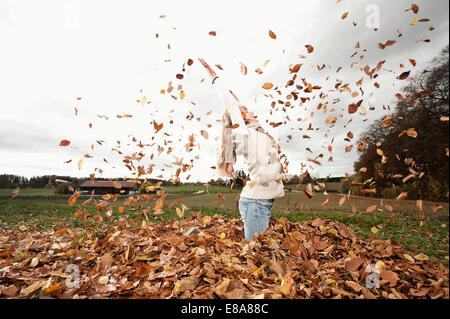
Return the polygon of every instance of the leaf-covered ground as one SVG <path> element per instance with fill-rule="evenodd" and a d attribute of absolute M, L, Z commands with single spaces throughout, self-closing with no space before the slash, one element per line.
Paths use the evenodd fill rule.
<path fill-rule="evenodd" d="M 130 227 L 124 219 L 104 232 L 87 228 L 33 230 L 24 225 L 18 228 L 1 228 L 0 233 L 0 284 L 1 298 L 242 298 L 449 298 L 448 267 L 428 260 L 428 256 L 405 251 L 399 244 L 389 240 L 358 238 L 352 229 L 341 223 L 319 218 L 311 221 L 293 223 L 284 218 L 272 218 L 270 227 L 255 242 L 249 243 L 244 238 L 241 220 L 219 216 L 204 216 L 195 212 L 191 217 L 167 222 L 142 224 L 138 227 Z M 380 275 L 379 288 L 367 288 L 366 277 L 378 275 L 367 270 L 369 265 L 376 265 Z M 73 287 L 75 272 L 74 264 L 79 268 L 79 287 Z M 185 236 L 185 232 L 195 226 L 201 233 Z"/>

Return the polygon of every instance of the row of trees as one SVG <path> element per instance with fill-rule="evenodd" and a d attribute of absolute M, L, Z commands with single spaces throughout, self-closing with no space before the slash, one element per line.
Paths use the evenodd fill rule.
<path fill-rule="evenodd" d="M 57 187 L 58 185 L 55 180 L 59 179 L 64 180 L 70 183 L 74 188 L 78 188 L 84 181 L 91 179 L 88 177 L 74 177 L 68 176 L 50 175 L 36 176 L 29 178 L 17 175 L 11 174 L 2 174 L 0 177 L 0 188 L 17 188 L 15 187 L 26 188 L 30 187 L 33 188 L 42 188 L 46 187 L 51 188 Z M 147 180 L 154 184 L 161 181 L 163 186 L 173 185 L 170 182 L 158 180 L 159 179 L 149 179 Z M 109 178 L 95 177 L 95 180 L 99 181 L 114 180 L 123 180 L 123 178 Z M 142 183 L 145 180 L 140 179 Z"/>
<path fill-rule="evenodd" d="M 350 182 L 345 180 L 343 190 L 348 189 L 351 183 L 358 186 L 352 190 L 357 193 L 366 188 L 376 189 L 376 193 L 370 193 L 374 196 L 393 198 L 405 191 L 408 195 L 408 199 L 418 199 L 444 201 L 448 201 L 449 165 L 449 120 L 449 50 L 448 46 L 441 51 L 439 56 L 432 60 L 431 67 L 410 80 L 408 85 L 404 88 L 403 98 L 397 102 L 394 112 L 388 117 L 382 118 L 362 134 L 361 142 L 366 147 L 354 164 L 355 174 Z M 366 182 L 364 186 L 357 184 Z"/>

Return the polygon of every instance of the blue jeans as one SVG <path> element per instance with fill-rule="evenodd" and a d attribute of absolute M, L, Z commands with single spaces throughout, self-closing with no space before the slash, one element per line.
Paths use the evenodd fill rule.
<path fill-rule="evenodd" d="M 251 241 L 256 233 L 261 234 L 264 230 L 268 228 L 271 215 L 271 210 L 274 205 L 274 199 L 251 199 L 243 197 L 240 197 L 239 202 L 239 209 L 244 226 L 244 230 L 245 238 L 249 241 Z"/>

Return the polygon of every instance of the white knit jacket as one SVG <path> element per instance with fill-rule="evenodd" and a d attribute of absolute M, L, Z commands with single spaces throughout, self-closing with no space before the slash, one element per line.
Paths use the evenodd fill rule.
<path fill-rule="evenodd" d="M 249 176 L 250 178 L 245 185 L 241 193 L 242 197 L 253 199 L 272 199 L 284 196 L 284 191 L 281 170 L 281 164 L 278 159 L 277 150 L 272 144 L 271 139 L 265 134 L 257 131 L 258 123 L 247 123 L 248 134 L 233 134 L 233 141 L 236 145 L 236 154 L 239 156 L 244 156 L 245 161 L 248 166 Z"/>

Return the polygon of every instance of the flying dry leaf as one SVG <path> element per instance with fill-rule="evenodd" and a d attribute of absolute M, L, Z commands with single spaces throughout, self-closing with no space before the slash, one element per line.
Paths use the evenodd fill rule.
<path fill-rule="evenodd" d="M 272 88 L 273 88 L 273 84 L 269 82 L 267 82 L 263 84 L 262 88 L 266 89 L 267 90 L 268 90 Z"/>
<path fill-rule="evenodd" d="M 374 212 L 377 207 L 377 205 L 372 205 L 368 207 L 367 206 L 366 213 L 370 213 Z"/>
<path fill-rule="evenodd" d="M 209 137 L 208 132 L 203 130 L 201 130 L 201 135 L 206 139 L 210 138 Z"/>
<path fill-rule="evenodd" d="M 396 198 L 396 200 L 402 200 L 406 198 L 407 198 L 407 193 L 405 192 L 401 192 Z"/>
<path fill-rule="evenodd" d="M 325 210 L 329 207 L 328 206 L 329 199 L 327 198 L 321 205 L 322 209 Z"/>
<path fill-rule="evenodd" d="M 272 39 L 276 39 L 277 36 L 276 35 L 273 31 L 269 30 L 269 35 Z"/>
<path fill-rule="evenodd" d="M 76 202 L 80 195 L 80 194 L 77 190 L 71 197 L 68 201 L 69 205 L 71 205 L 71 206 Z"/>
<path fill-rule="evenodd" d="M 346 13 L 342 14 L 341 19 L 343 20 L 347 18 L 348 14 L 348 12 L 344 12 Z"/>
<path fill-rule="evenodd" d="M 309 45 L 305 45 L 305 46 L 307 49 L 308 53 L 312 53 L 314 51 L 314 47 L 313 46 L 308 44 Z"/>
<path fill-rule="evenodd" d="M 397 77 L 397 79 L 404 80 L 407 78 L 408 78 L 408 77 L 410 73 L 410 71 L 405 71 L 407 72 L 404 72 Z"/>
<path fill-rule="evenodd" d="M 18 186 L 12 193 L 11 196 L 12 200 L 13 199 L 19 195 L 20 189 Z"/>
<path fill-rule="evenodd" d="M 59 146 L 68 146 L 70 143 L 70 141 L 65 139 L 64 139 L 60 141 Z"/>
<path fill-rule="evenodd" d="M 78 166 L 80 171 L 84 163 L 84 157 L 83 157 L 78 161 Z"/>

